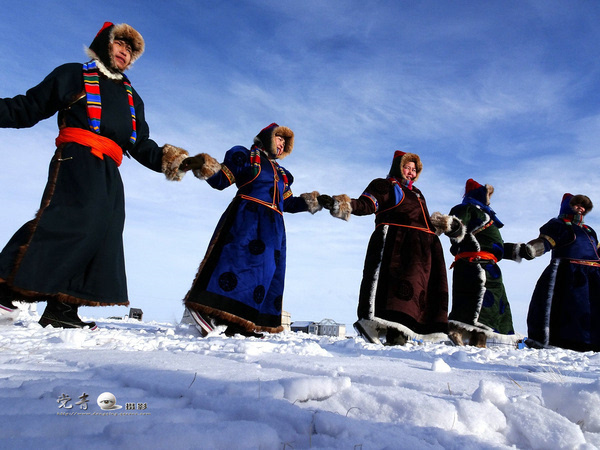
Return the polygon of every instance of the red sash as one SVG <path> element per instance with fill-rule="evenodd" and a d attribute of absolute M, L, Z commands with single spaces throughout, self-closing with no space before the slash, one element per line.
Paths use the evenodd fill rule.
<path fill-rule="evenodd" d="M 123 151 L 121 147 L 112 140 L 87 130 L 73 127 L 61 128 L 55 142 L 57 147 L 63 144 L 71 142 L 77 143 L 91 148 L 91 153 L 100 159 L 104 159 L 104 155 L 108 156 L 116 162 L 117 166 L 121 165 L 123 157 Z"/>
<path fill-rule="evenodd" d="M 455 256 L 455 262 L 460 259 L 467 259 L 470 263 L 478 260 L 490 260 L 497 264 L 498 260 L 495 255 L 489 252 L 481 251 L 476 252 L 461 252 Z M 454 261 L 450 267 L 450 268 L 454 268 Z"/>

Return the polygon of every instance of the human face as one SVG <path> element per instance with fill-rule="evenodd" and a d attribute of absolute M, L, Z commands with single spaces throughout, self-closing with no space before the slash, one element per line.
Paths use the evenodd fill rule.
<path fill-rule="evenodd" d="M 576 204 L 572 206 L 572 210 L 577 214 L 584 215 L 585 213 L 585 209 L 582 205 Z"/>
<path fill-rule="evenodd" d="M 115 39 L 111 45 L 113 58 L 118 70 L 123 71 L 130 65 L 132 57 L 132 48 L 129 43 L 123 40 Z"/>
<path fill-rule="evenodd" d="M 417 173 L 415 163 L 411 161 L 412 162 L 407 162 L 402 168 L 402 173 L 404 178 L 409 181 L 413 181 L 416 177 Z"/>
<path fill-rule="evenodd" d="M 280 156 L 282 154 L 285 147 L 285 140 L 283 137 L 279 136 L 275 136 L 275 144 L 277 155 L 278 156 Z"/>

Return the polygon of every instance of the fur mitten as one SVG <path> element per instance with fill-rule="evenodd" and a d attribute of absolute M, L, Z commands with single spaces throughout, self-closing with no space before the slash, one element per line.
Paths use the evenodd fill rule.
<path fill-rule="evenodd" d="M 161 170 L 169 181 L 180 181 L 186 173 L 180 170 L 179 167 L 183 160 L 189 156 L 189 153 L 185 150 L 181 148 L 173 146 L 169 144 L 165 144 L 162 148 L 163 152 Z"/>
<path fill-rule="evenodd" d="M 352 209 L 350 201 L 350 197 L 345 194 L 333 196 L 333 205 L 330 211 L 331 215 L 338 218 L 348 221 L 351 215 Z"/>
<path fill-rule="evenodd" d="M 546 252 L 546 248 L 544 239 L 540 238 L 533 239 L 523 246 L 524 248 L 521 253 L 523 257 L 529 260 L 533 259 L 542 255 Z"/>
<path fill-rule="evenodd" d="M 540 256 L 544 253 L 544 245 L 541 239 L 531 240 L 528 244 L 522 243 L 504 243 L 504 259 L 508 259 L 520 262 L 524 259 L 529 260 L 533 260 L 535 257 Z"/>
<path fill-rule="evenodd" d="M 320 205 L 324 208 L 328 210 L 331 210 L 334 204 L 334 201 L 332 197 L 328 195 L 324 194 L 317 196 L 317 200 Z"/>
<path fill-rule="evenodd" d="M 195 176 L 200 179 L 205 180 L 211 177 L 221 170 L 221 164 L 215 159 L 204 152 L 193 157 L 185 158 L 178 169 L 185 172 L 191 170 Z"/>
<path fill-rule="evenodd" d="M 319 202 L 318 203 L 319 192 L 315 191 L 309 193 L 304 193 L 300 195 L 306 203 L 308 207 L 308 211 L 312 214 L 314 214 L 319 211 L 323 208 Z"/>
<path fill-rule="evenodd" d="M 457 242 L 461 241 L 466 233 L 466 228 L 462 222 L 457 217 L 444 214 L 436 211 L 430 217 L 432 223 L 438 236 L 444 233 L 450 238 Z"/>

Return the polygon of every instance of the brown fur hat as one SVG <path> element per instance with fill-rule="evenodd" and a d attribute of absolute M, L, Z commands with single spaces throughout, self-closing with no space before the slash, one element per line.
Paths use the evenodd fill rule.
<path fill-rule="evenodd" d="M 573 196 L 568 204 L 572 207 L 576 205 L 578 205 L 582 206 L 585 210 L 586 211 L 582 214 L 585 215 L 590 212 L 593 208 L 593 204 L 590 198 L 585 195 L 579 194 Z"/>
<path fill-rule="evenodd" d="M 106 67 L 112 71 L 118 71 L 110 50 L 110 46 L 115 39 L 125 41 L 132 47 L 131 63 L 127 68 L 131 67 L 131 64 L 141 56 L 145 49 L 145 43 L 143 38 L 139 32 L 129 25 L 124 23 L 120 24 L 114 24 L 110 22 L 105 22 L 103 26 L 97 34 L 92 42 L 86 52 L 88 56 L 94 59 L 99 59 Z"/>
<path fill-rule="evenodd" d="M 294 145 L 294 132 L 289 128 L 284 126 L 280 126 L 276 123 L 272 123 L 260 131 L 258 135 L 254 139 L 254 143 L 257 147 L 261 148 L 271 156 L 276 159 L 283 159 L 291 153 Z M 284 149 L 281 155 L 277 156 L 276 147 L 272 137 L 279 136 L 285 139 L 285 144 Z"/>
<path fill-rule="evenodd" d="M 393 162 L 389 174 L 391 176 L 399 179 L 403 179 L 402 168 L 406 163 L 411 162 L 415 164 L 416 171 L 416 175 L 413 182 L 416 182 L 423 168 L 423 166 L 419 156 L 417 154 L 404 152 L 399 150 L 397 150 L 394 154 Z"/>

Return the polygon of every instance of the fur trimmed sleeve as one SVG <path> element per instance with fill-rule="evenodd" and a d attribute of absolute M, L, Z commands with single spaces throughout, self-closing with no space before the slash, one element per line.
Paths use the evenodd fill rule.
<path fill-rule="evenodd" d="M 454 241 L 458 243 L 462 241 L 466 233 L 466 228 L 460 219 L 453 215 L 447 215 L 436 211 L 431 215 L 430 219 L 435 228 L 436 235 L 439 235 L 443 233 L 445 234 Z"/>
<path fill-rule="evenodd" d="M 206 180 L 214 175 L 221 170 L 221 164 L 214 158 L 208 154 L 204 153 L 196 156 L 201 156 L 205 159 L 200 169 L 193 169 L 194 176 L 202 180 Z"/>
<path fill-rule="evenodd" d="M 317 198 L 320 194 L 316 191 L 309 193 L 304 193 L 299 196 L 303 198 L 307 205 L 309 211 L 312 215 L 319 211 L 324 207 L 318 202 Z"/>
<path fill-rule="evenodd" d="M 162 148 L 163 149 L 161 170 L 169 181 L 181 181 L 186 172 L 179 170 L 179 167 L 183 160 L 189 156 L 189 153 L 185 150 L 181 148 L 173 146 L 169 144 L 165 144 Z"/>
<path fill-rule="evenodd" d="M 338 218 L 348 221 L 352 212 L 351 200 L 349 196 L 345 194 L 337 195 L 332 197 L 334 201 L 333 206 L 330 211 L 332 216 Z"/>

